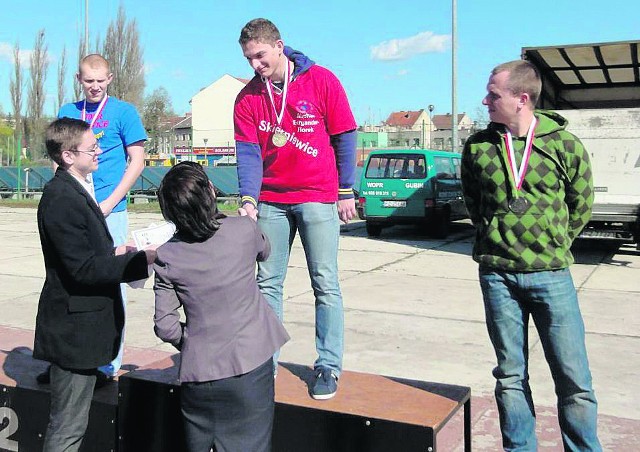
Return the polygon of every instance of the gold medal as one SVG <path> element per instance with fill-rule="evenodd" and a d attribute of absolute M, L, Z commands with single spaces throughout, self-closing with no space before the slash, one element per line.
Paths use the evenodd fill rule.
<path fill-rule="evenodd" d="M 271 140 L 274 145 L 278 147 L 282 147 L 286 144 L 287 140 L 287 138 L 285 134 L 280 132 L 275 132 L 277 133 L 274 133 Z"/>
<path fill-rule="evenodd" d="M 271 104 L 274 110 L 276 117 L 276 123 L 277 127 L 275 127 L 276 132 L 273 133 L 271 141 L 275 147 L 283 147 L 287 142 L 287 137 L 283 131 L 281 124 L 286 107 L 286 103 L 290 73 L 290 61 L 285 58 L 286 62 L 286 66 L 284 69 L 283 78 L 284 82 L 282 92 L 281 107 L 279 113 L 276 106 L 271 86 L 272 82 L 268 79 L 262 79 L 264 80 Z"/>

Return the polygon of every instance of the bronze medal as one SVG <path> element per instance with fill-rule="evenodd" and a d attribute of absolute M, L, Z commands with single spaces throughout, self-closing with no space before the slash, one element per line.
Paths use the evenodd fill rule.
<path fill-rule="evenodd" d="M 278 147 L 282 147 L 286 144 L 287 140 L 287 138 L 285 134 L 280 132 L 275 132 L 277 133 L 274 133 L 271 140 L 273 144 L 274 145 Z"/>
<path fill-rule="evenodd" d="M 514 213 L 518 214 L 522 214 L 523 213 L 528 209 L 529 205 L 528 201 L 524 198 L 520 197 L 510 199 L 508 205 L 510 210 Z"/>

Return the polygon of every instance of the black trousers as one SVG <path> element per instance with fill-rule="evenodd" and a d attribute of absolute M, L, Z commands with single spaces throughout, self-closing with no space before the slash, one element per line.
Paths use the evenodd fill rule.
<path fill-rule="evenodd" d="M 274 381 L 272 360 L 270 357 L 265 363 L 252 371 L 242 375 L 213 381 L 193 383 L 183 383 L 181 387 L 181 405 L 188 452 L 209 452 L 213 446 L 217 452 L 271 452 L 271 438 L 274 414 Z"/>
<path fill-rule="evenodd" d="M 96 379 L 96 370 L 85 371 L 81 370 L 64 369 L 52 363 L 50 371 L 51 399 L 49 421 L 45 437 L 43 449 L 44 452 L 70 452 L 79 450 L 87 427 L 89 415 Z"/>

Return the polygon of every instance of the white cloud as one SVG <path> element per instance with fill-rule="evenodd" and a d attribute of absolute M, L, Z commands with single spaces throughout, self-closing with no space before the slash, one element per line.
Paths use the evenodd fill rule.
<path fill-rule="evenodd" d="M 145 62 L 143 66 L 143 70 L 145 75 L 148 75 L 152 73 L 162 65 L 158 63 L 146 62 Z"/>
<path fill-rule="evenodd" d="M 394 39 L 380 43 L 371 47 L 371 58 L 374 60 L 395 61 L 408 59 L 418 54 L 438 52 L 444 52 L 449 46 L 451 37 L 448 35 L 437 35 L 430 31 L 426 31 L 407 38 Z"/>
<path fill-rule="evenodd" d="M 0 59 L 13 63 L 13 57 L 14 45 L 6 42 L 0 42 Z M 28 68 L 30 63 L 31 50 L 25 50 L 21 49 L 19 52 L 20 58 L 21 63 L 23 68 Z"/>
<path fill-rule="evenodd" d="M 394 80 L 402 78 L 408 75 L 410 71 L 407 69 L 401 69 L 392 74 L 388 74 L 383 77 L 386 80 Z"/>
<path fill-rule="evenodd" d="M 174 70 L 171 73 L 172 78 L 176 79 L 177 80 L 183 80 L 187 78 L 187 75 L 185 71 L 179 68 Z"/>

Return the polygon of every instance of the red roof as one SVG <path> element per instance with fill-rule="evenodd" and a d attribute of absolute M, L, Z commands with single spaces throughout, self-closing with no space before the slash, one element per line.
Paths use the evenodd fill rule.
<path fill-rule="evenodd" d="M 232 77 L 234 78 L 246 85 L 251 81 L 248 79 L 241 78 L 237 77 Z"/>
<path fill-rule="evenodd" d="M 419 110 L 417 111 L 406 111 L 392 112 L 386 120 L 386 124 L 390 126 L 406 127 L 410 127 L 414 126 L 420 115 L 424 110 Z"/>
<path fill-rule="evenodd" d="M 434 127 L 439 130 L 452 130 L 452 118 L 450 113 L 445 115 L 433 115 L 432 120 Z M 466 113 L 461 113 L 463 114 L 458 114 L 458 125 L 462 119 Z"/>

